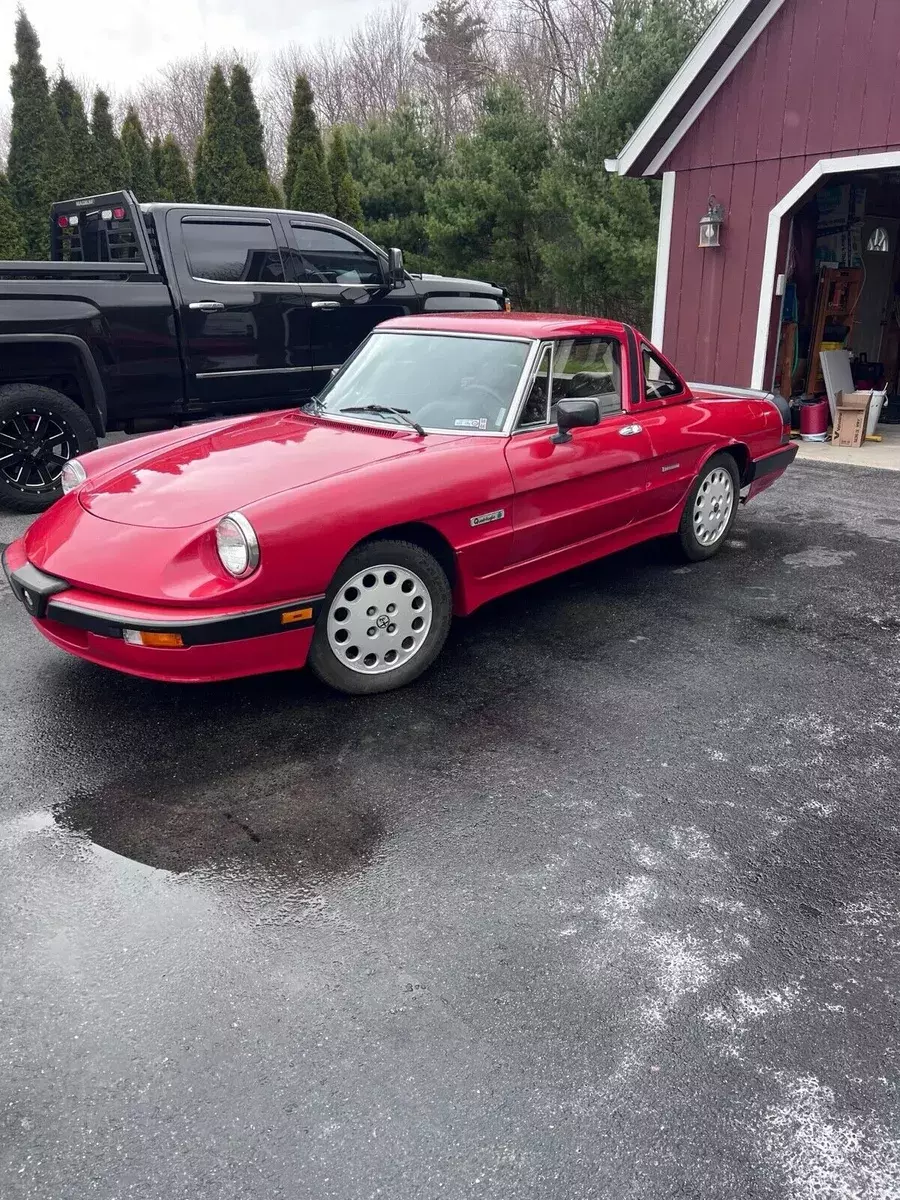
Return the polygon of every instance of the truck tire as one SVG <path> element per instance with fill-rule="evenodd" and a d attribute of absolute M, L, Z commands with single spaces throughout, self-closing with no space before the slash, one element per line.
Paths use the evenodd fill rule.
<path fill-rule="evenodd" d="M 0 386 L 0 505 L 18 512 L 40 513 L 62 495 L 60 476 L 66 461 L 96 448 L 98 443 L 94 429 L 86 413 L 66 395 L 47 387 L 23 382 Z"/>

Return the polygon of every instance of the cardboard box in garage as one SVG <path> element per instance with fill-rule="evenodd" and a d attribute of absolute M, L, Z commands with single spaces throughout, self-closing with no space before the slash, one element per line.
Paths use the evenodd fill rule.
<path fill-rule="evenodd" d="M 833 444 L 843 447 L 860 447 L 865 440 L 868 412 L 871 396 L 871 392 L 838 392 L 836 400 L 836 410 L 832 440 Z"/>

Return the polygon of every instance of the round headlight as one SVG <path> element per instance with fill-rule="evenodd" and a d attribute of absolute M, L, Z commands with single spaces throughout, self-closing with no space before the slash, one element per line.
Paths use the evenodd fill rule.
<path fill-rule="evenodd" d="M 250 522 L 243 514 L 236 512 L 225 515 L 216 527 L 216 542 L 219 559 L 227 572 L 237 578 L 245 577 L 255 570 L 259 562 L 259 546 L 256 534 Z"/>
<path fill-rule="evenodd" d="M 65 463 L 60 476 L 60 480 L 63 494 L 67 494 L 86 482 L 87 477 L 85 469 L 76 458 Z"/>

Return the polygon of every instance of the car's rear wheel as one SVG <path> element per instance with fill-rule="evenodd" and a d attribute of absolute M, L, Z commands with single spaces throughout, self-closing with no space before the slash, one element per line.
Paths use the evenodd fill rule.
<path fill-rule="evenodd" d="M 422 674 L 433 663 L 446 641 L 452 614 L 452 597 L 448 578 L 436 559 L 419 545 L 405 541 L 373 540 L 357 548 L 344 560 L 330 587 L 316 629 L 308 661 L 312 670 L 325 683 L 348 694 L 373 694 L 404 686 Z"/>
<path fill-rule="evenodd" d="M 97 447 L 97 438 L 89 417 L 69 397 L 52 389 L 30 383 L 15 383 L 0 387 L 0 505 L 22 512 L 41 512 L 62 495 L 60 476 L 67 461 Z"/>
<path fill-rule="evenodd" d="M 731 454 L 721 453 L 715 455 L 703 466 L 687 498 L 679 529 L 679 541 L 685 556 L 691 561 L 700 561 L 710 558 L 720 550 L 736 519 L 740 485 L 737 465 Z"/>

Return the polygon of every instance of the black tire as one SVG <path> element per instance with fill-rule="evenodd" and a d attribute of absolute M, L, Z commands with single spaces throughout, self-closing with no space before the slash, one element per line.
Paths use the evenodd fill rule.
<path fill-rule="evenodd" d="M 59 476 L 66 461 L 96 448 L 98 443 L 92 423 L 84 411 L 66 395 L 49 388 L 31 383 L 14 383 L 0 387 L 0 505 L 18 512 L 34 513 L 43 511 L 62 495 Z"/>
<path fill-rule="evenodd" d="M 437 560 L 419 545 L 401 540 L 373 539 L 352 551 L 338 569 L 328 590 L 316 627 L 308 662 L 315 675 L 334 689 L 352 695 L 370 695 L 402 687 L 416 679 L 432 665 L 445 643 L 452 617 L 452 596 L 449 580 Z M 430 623 L 419 646 L 410 657 L 393 668 L 386 665 L 386 655 L 399 652 L 400 642 L 395 646 L 386 639 L 397 631 L 397 626 L 380 631 L 371 643 L 365 642 L 361 649 L 373 652 L 360 658 L 358 648 L 356 657 L 360 665 L 355 669 L 348 664 L 355 637 L 347 638 L 347 662 L 339 658 L 329 639 L 329 621 L 337 622 L 348 603 L 344 590 L 349 580 L 371 568 L 378 589 L 383 589 L 393 567 L 415 575 L 427 593 L 423 606 L 430 602 Z M 373 656 L 380 673 L 364 673 L 361 663 Z M 382 597 L 392 594 L 379 590 L 372 595 L 379 600 L 378 612 L 370 619 L 366 609 L 366 618 L 375 621 L 381 616 Z M 366 595 L 358 588 L 352 589 L 360 596 Z M 410 621 L 417 619 L 410 608 Z M 339 637 L 344 630 L 338 629 L 335 636 Z"/>
<path fill-rule="evenodd" d="M 735 521 L 739 504 L 740 479 L 737 464 L 732 455 L 722 452 L 715 455 L 704 464 L 687 498 L 679 527 L 678 538 L 683 555 L 691 562 L 705 561 L 719 552 L 726 541 Z M 699 497 L 704 488 L 714 487 L 722 471 L 727 472 L 731 482 L 731 509 L 724 524 L 715 529 L 711 540 L 702 540 L 695 517 L 695 508 Z M 716 493 L 717 500 L 728 492 L 726 488 Z"/>

